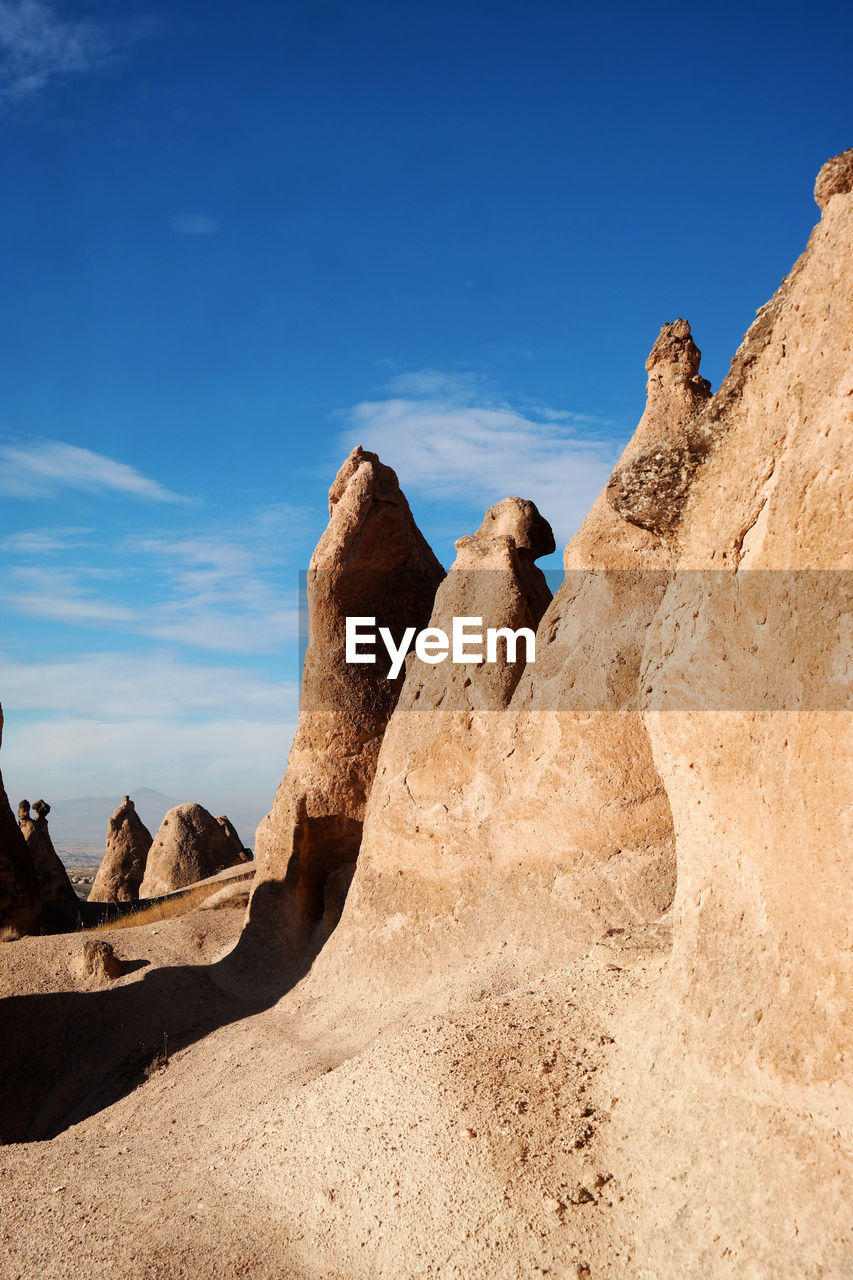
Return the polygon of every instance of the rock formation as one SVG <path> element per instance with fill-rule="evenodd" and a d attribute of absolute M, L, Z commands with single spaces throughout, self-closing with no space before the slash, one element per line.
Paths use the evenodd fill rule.
<path fill-rule="evenodd" d="M 849 517 L 853 468 L 853 150 L 823 166 L 814 192 L 823 214 L 804 253 L 771 301 L 762 308 L 735 356 L 727 379 L 705 413 L 672 444 L 687 454 L 696 436 L 705 442 L 687 494 L 667 523 L 679 553 L 677 567 L 645 649 L 642 682 L 654 753 L 672 805 L 678 837 L 677 928 L 674 955 L 679 1013 L 691 1022 L 697 1045 L 728 1062 L 734 1044 L 739 1061 L 803 1087 L 840 1082 L 844 1044 L 841 994 L 853 979 L 849 934 L 853 903 L 847 852 L 851 845 L 848 718 L 839 711 L 850 708 L 849 625 L 853 539 Z"/>
<path fill-rule="evenodd" d="M 454 617 L 481 617 L 483 628 L 536 629 L 552 598 L 545 576 L 534 560 L 555 551 L 552 529 L 532 502 L 512 496 L 489 509 L 476 533 L 456 540 L 457 557 L 436 595 L 429 626 L 451 635 Z M 517 643 L 515 661 L 507 661 L 504 641 L 500 641 L 499 663 L 455 664 L 448 659 L 432 666 L 411 656 L 407 665 L 407 677 L 395 716 L 399 722 L 405 712 L 440 708 L 441 712 L 506 709 L 528 659 L 524 639 Z"/>
<path fill-rule="evenodd" d="M 123 975 L 127 970 L 127 964 L 115 954 L 112 944 L 102 940 L 87 939 L 73 959 L 71 966 L 72 972 L 88 985 L 101 986 Z"/>
<path fill-rule="evenodd" d="M 139 889 L 139 898 L 152 898 L 184 888 L 251 858 L 227 817 L 214 817 L 198 803 L 189 803 L 174 807 L 166 814 L 148 852 L 144 876 Z"/>
<path fill-rule="evenodd" d="M 418 528 L 394 472 L 375 455 L 357 447 L 343 464 L 329 492 L 329 523 L 311 559 L 307 581 L 309 635 L 303 673 L 299 721 L 285 775 L 271 811 L 257 829 L 258 882 L 250 905 L 250 926 L 257 926 L 264 937 L 273 929 L 284 946 L 297 951 L 328 914 L 327 907 L 340 897 L 340 877 L 349 875 L 359 852 L 365 807 L 374 775 L 381 740 L 404 679 L 388 679 L 390 664 L 379 648 L 376 664 L 348 664 L 345 660 L 345 617 L 375 617 L 377 627 L 388 627 L 398 643 L 408 625 L 422 628 L 428 620 L 436 589 L 445 574 Z M 326 903 L 326 882 L 336 878 Z"/>
<path fill-rule="evenodd" d="M 400 988 L 418 980 L 413 951 L 432 972 L 480 949 L 485 935 L 508 947 L 515 958 L 551 955 L 556 964 L 606 930 L 656 919 L 672 901 L 675 885 L 674 838 L 670 808 L 640 713 L 638 687 L 643 643 L 668 584 L 673 557 L 659 535 L 625 522 L 602 493 L 565 552 L 566 581 L 548 605 L 548 591 L 531 576 L 533 558 L 554 548 L 537 512 L 523 535 L 525 505 L 512 498 L 489 511 L 478 534 L 457 542 L 458 558 L 438 594 L 430 625 L 446 628 L 451 615 L 490 616 L 516 628 L 524 618 L 538 624 L 535 664 L 498 667 L 425 666 L 410 657 L 403 694 L 386 732 L 366 816 L 362 852 L 336 945 L 319 963 L 334 964 L 345 944 L 377 973 L 398 966 Z M 700 355 L 685 320 L 664 325 L 648 359 L 647 407 L 623 460 L 657 442 L 665 445 L 708 404 L 709 385 L 698 373 Z M 542 930 L 542 919 L 561 920 L 560 928 Z"/>
<path fill-rule="evenodd" d="M 134 802 L 126 795 L 123 802 L 109 820 L 105 854 L 97 873 L 89 898 L 92 902 L 126 902 L 138 899 L 140 887 L 145 873 L 146 861 L 153 841 L 150 833 L 137 814 Z"/>
<path fill-rule="evenodd" d="M 48 826 L 47 816 L 51 807 L 41 798 L 31 807 L 28 800 L 22 800 L 18 807 L 18 822 L 27 844 L 37 878 L 42 902 L 68 902 L 76 905 L 77 897 L 64 865 L 54 849 Z"/>
<path fill-rule="evenodd" d="M 851 1257 L 845 1210 L 851 1180 L 849 991 L 853 987 L 849 642 L 853 449 L 853 150 L 825 165 L 815 188 L 823 219 L 779 292 L 758 314 L 716 396 L 698 376 L 698 354 L 683 320 L 665 327 L 650 357 L 647 411 L 610 481 L 565 553 L 566 580 L 539 626 L 536 666 L 526 669 L 504 714 L 453 713 L 439 733 L 440 691 L 415 727 L 406 690 L 385 734 L 366 817 L 361 854 L 340 924 L 312 970 L 316 992 L 358 988 L 356 1000 L 436 1007 L 473 972 L 491 1021 L 496 1005 L 487 995 L 539 973 L 599 935 L 571 997 L 601 1015 L 614 999 L 616 974 L 626 994 L 604 1040 L 618 1043 L 601 1092 L 607 1119 L 594 1159 L 625 1191 L 598 1217 L 588 1239 L 601 1264 L 593 1273 L 622 1277 L 626 1266 L 648 1275 L 842 1275 Z M 520 1047 L 501 1040 L 491 1084 L 480 1055 L 474 1096 L 496 1097 Z M 461 1228 L 442 1254 L 466 1270 L 467 1236 Z M 385 1078 L 359 1074 L 358 1097 L 401 1070 L 393 1060 Z M 522 1148 L 501 1167 L 520 1180 L 528 1157 Z M 439 1204 L 455 1198 L 455 1183 L 437 1170 Z M 453 1081 L 460 1055 L 456 1047 L 442 1080 Z M 479 1024 L 462 1038 L 479 1044 L 487 1029 Z M 352 1161 L 365 1164 L 366 1139 Z M 501 1159 L 496 1136 L 488 1158 Z"/>
<path fill-rule="evenodd" d="M 39 909 L 39 891 L 34 867 L 24 838 L 11 810 L 0 773 L 0 928 L 9 928 L 23 934 L 31 931 L 35 926 Z M 3 714 L 0 706 L 0 743 L 2 742 Z"/>
<path fill-rule="evenodd" d="M 684 321 L 665 326 L 649 358 L 648 404 L 634 438 L 565 554 L 566 580 L 538 623 L 536 663 L 497 672 L 410 663 L 400 692 L 371 667 L 348 671 L 339 654 L 345 613 L 376 614 L 385 600 L 356 569 L 382 559 L 369 521 L 412 532 L 403 513 L 372 510 L 392 488 L 364 453 L 345 466 L 326 544 L 338 576 L 309 583 L 312 629 L 306 690 L 290 771 L 264 829 L 264 864 L 246 935 L 266 947 L 255 983 L 232 984 L 229 964 L 174 966 L 180 935 L 146 937 L 155 971 L 108 994 L 55 991 L 56 958 L 71 954 L 70 939 L 48 939 L 36 994 L 4 1000 L 8 1047 L 2 1058 L 6 1254 L 13 1274 L 42 1275 L 60 1208 L 69 1222 L 61 1261 L 71 1274 L 137 1275 L 141 1257 L 207 1275 L 214 1246 L 220 1272 L 378 1280 L 402 1276 L 548 1276 L 808 1280 L 850 1275 L 851 1077 L 850 601 L 853 494 L 853 150 L 828 163 L 815 186 L 822 217 L 801 259 L 753 324 L 714 397 L 698 375 L 699 355 Z M 546 606 L 532 560 L 548 538 L 530 508 L 510 499 L 468 540 L 431 606 L 436 623 L 461 609 L 533 618 Z M 129 1242 L 93 1204 L 116 1203 L 132 1222 L 143 1182 L 153 1201 Z M 167 1034 L 181 1049 L 175 1076 L 158 1080 L 150 1050 Z M 314 965 L 299 983 L 275 946 L 287 931 Z M 8 947 L 0 977 L 31 971 L 37 944 Z M 328 940 L 319 955 L 305 945 L 311 920 Z M 352 549 L 363 529 L 374 560 Z M 190 1213 L 166 1212 L 177 1194 Z M 209 912 L 212 932 L 229 914 Z"/>

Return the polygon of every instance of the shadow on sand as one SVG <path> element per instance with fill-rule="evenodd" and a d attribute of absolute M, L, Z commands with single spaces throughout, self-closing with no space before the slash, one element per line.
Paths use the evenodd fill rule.
<path fill-rule="evenodd" d="M 139 1086 L 162 1061 L 163 1053 L 174 1054 L 225 1025 L 247 1018 L 272 1006 L 307 973 L 332 930 L 327 919 L 297 946 L 292 941 L 301 931 L 287 929 L 289 904 L 281 883 L 269 882 L 257 888 L 246 928 L 233 952 L 213 965 L 157 968 L 132 983 L 92 992 L 66 992 L 12 996 L 0 1001 L 0 1034 L 3 1046 L 0 1067 L 0 1143 L 46 1140 L 109 1106 Z M 274 929 L 263 924 L 274 919 Z"/>

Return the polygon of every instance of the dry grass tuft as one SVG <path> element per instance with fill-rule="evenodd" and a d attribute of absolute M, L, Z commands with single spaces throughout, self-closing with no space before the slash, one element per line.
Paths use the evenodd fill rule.
<path fill-rule="evenodd" d="M 17 928 L 13 926 L 5 926 L 0 931 L 0 943 L 6 943 L 16 941 L 23 936 Z"/>
<path fill-rule="evenodd" d="M 206 884 L 152 903 L 118 918 L 93 927 L 85 932 L 109 932 L 114 930 L 139 927 L 192 913 L 221 886 Z"/>

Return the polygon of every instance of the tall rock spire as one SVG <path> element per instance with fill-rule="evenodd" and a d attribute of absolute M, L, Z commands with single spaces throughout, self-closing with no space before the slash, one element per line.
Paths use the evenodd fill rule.
<path fill-rule="evenodd" d="M 249 930 L 263 919 L 265 945 L 277 935 L 295 957 L 324 919 L 329 923 L 326 899 L 340 899 L 342 878 L 351 874 L 360 846 L 364 812 L 384 731 L 401 690 L 403 675 L 391 681 L 379 651 L 376 664 L 348 664 L 345 659 L 346 617 L 374 616 L 377 627 L 387 626 L 398 641 L 407 626 L 425 627 L 444 572 L 416 524 L 393 470 L 359 445 L 346 459 L 329 491 L 329 522 L 310 561 L 307 583 L 309 635 L 302 680 L 300 716 L 285 775 L 272 808 L 257 831 L 258 879 L 250 907 Z"/>

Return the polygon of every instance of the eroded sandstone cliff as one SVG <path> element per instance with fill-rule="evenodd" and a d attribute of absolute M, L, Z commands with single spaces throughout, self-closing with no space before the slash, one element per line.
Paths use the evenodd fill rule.
<path fill-rule="evenodd" d="M 250 908 L 250 927 L 278 938 L 284 949 L 297 954 L 318 927 L 328 929 L 351 876 L 361 843 L 363 821 L 382 737 L 402 687 L 402 676 L 388 680 L 389 663 L 377 652 L 377 664 L 348 664 L 345 659 L 345 617 L 373 617 L 399 640 L 407 626 L 425 626 L 443 570 L 419 530 L 394 472 L 374 455 L 358 447 L 343 464 L 329 493 L 329 523 L 312 557 L 307 576 L 309 631 L 303 674 L 299 722 L 284 777 L 272 809 L 257 831 L 258 882 Z"/>

